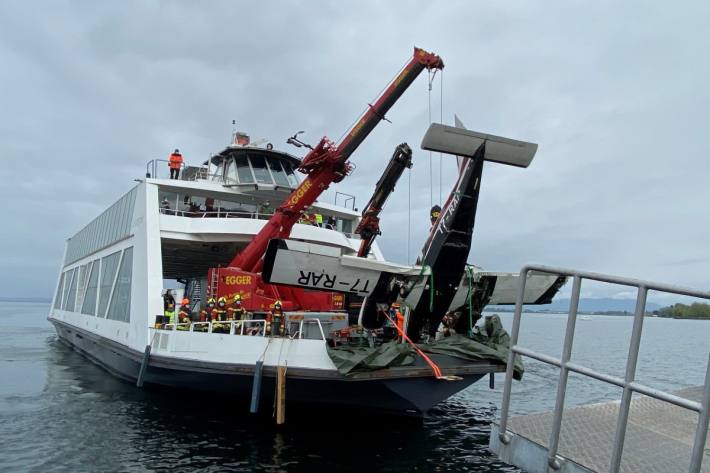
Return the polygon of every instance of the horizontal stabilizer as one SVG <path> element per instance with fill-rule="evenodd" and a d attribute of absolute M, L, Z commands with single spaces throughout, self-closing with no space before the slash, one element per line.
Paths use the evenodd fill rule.
<path fill-rule="evenodd" d="M 519 287 L 520 277 L 519 273 L 512 273 L 481 271 L 474 268 L 472 274 L 465 274 L 449 309 L 456 310 L 464 306 L 470 297 L 481 304 L 481 309 L 486 305 L 512 305 L 516 303 Z M 566 278 L 554 275 L 538 274 L 531 274 L 527 276 L 523 304 L 528 305 L 538 305 L 550 303 L 559 290 L 566 283 Z M 468 292 L 471 285 L 472 291 Z"/>
<path fill-rule="evenodd" d="M 537 150 L 537 144 L 502 137 L 436 123 L 432 123 L 426 133 L 421 144 L 422 149 L 454 155 L 471 157 L 482 144 L 486 142 L 484 160 L 525 168 L 529 166 Z"/>
<path fill-rule="evenodd" d="M 278 284 L 367 296 L 373 291 L 381 278 L 401 277 L 405 279 L 423 279 L 421 266 L 406 266 L 343 254 L 340 249 L 328 246 L 292 240 L 272 239 L 269 244 L 265 255 L 262 276 L 265 281 L 272 284 Z"/>

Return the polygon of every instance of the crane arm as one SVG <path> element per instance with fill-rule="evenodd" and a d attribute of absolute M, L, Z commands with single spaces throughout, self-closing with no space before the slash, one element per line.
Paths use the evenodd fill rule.
<path fill-rule="evenodd" d="M 415 48 L 413 57 L 386 89 L 374 104 L 370 106 L 337 146 L 325 136 L 308 154 L 301 163 L 299 170 L 308 175 L 275 211 L 273 216 L 247 246 L 232 261 L 230 265 L 246 271 L 257 272 L 269 241 L 273 238 L 288 238 L 292 228 L 306 209 L 334 182 L 339 182 L 353 169 L 347 161 L 351 155 L 370 133 L 404 92 L 424 69 L 442 69 L 444 65 L 440 57 L 419 48 Z"/>
<path fill-rule="evenodd" d="M 398 145 L 393 154 L 379 181 L 376 184 L 374 193 L 362 212 L 362 218 L 355 232 L 361 236 L 361 242 L 358 254 L 359 257 L 366 257 L 370 250 L 375 237 L 381 233 L 379 225 L 379 216 L 386 201 L 389 196 L 394 190 L 395 186 L 405 169 L 412 167 L 412 149 L 405 143 Z"/>

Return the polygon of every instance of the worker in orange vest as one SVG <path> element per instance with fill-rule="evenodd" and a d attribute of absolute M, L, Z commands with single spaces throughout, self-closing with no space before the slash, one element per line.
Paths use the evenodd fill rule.
<path fill-rule="evenodd" d="M 168 163 L 170 170 L 170 179 L 179 179 L 179 173 L 181 168 L 183 164 L 183 157 L 179 150 L 180 149 L 175 149 L 173 153 L 169 157 L 169 163 Z"/>
<path fill-rule="evenodd" d="M 400 310 L 400 306 L 398 303 L 394 303 L 391 307 L 394 310 L 390 312 L 392 317 L 394 320 L 398 329 L 397 332 L 397 339 L 401 341 L 401 335 L 404 330 L 404 317 Z"/>

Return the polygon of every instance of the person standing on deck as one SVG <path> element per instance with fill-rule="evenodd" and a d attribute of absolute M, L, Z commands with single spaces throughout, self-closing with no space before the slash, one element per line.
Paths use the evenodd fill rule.
<path fill-rule="evenodd" d="M 180 149 L 175 149 L 173 153 L 169 157 L 170 179 L 175 179 L 175 180 L 179 179 L 179 175 L 183 162 L 183 157 L 179 150 Z"/>

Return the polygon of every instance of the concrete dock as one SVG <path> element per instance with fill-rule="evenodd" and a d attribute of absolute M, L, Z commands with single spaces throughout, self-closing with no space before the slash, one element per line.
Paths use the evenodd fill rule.
<path fill-rule="evenodd" d="M 698 419 L 697 413 L 646 396 L 636 395 L 632 401 L 620 471 L 631 473 L 660 473 L 687 472 Z M 598 472 L 609 471 L 612 447 L 620 405 L 618 401 L 569 408 L 565 410 L 559 438 L 558 457 L 562 458 L 560 472 Z M 513 435 L 508 446 L 499 441 L 498 423 L 494 424 L 489 447 L 501 460 L 530 472 L 548 472 L 548 449 L 554 412 L 547 412 L 511 417 L 508 422 L 508 433 Z M 673 394 L 693 401 L 701 402 L 703 386 L 679 390 Z M 710 439 L 705 443 L 705 459 L 700 471 L 710 473 Z"/>

